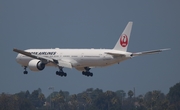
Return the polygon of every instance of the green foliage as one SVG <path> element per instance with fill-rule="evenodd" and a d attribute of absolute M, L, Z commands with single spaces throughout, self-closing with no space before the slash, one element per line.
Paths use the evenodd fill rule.
<path fill-rule="evenodd" d="M 170 103 L 179 102 L 180 100 L 180 83 L 175 84 L 172 88 L 171 86 L 170 90 L 168 94 L 168 98 L 170 102 Z"/>
<path fill-rule="evenodd" d="M 128 91 L 128 95 L 131 99 L 134 94 L 132 90 L 130 90 Z"/>
<path fill-rule="evenodd" d="M 121 100 L 126 97 L 126 93 L 122 90 L 118 90 L 115 92 L 116 94 Z"/>
<path fill-rule="evenodd" d="M 167 97 L 171 105 L 171 108 L 175 110 L 179 110 L 180 108 L 180 82 L 176 84 L 172 87 L 171 87 L 169 92 L 167 96 Z"/>
<path fill-rule="evenodd" d="M 4 93 L 0 95 L 0 110 L 33 110 L 34 108 L 34 107 L 31 102 L 31 101 L 27 99 L 25 92 L 21 92 L 13 95 L 8 94 L 4 94 Z"/>
<path fill-rule="evenodd" d="M 104 92 L 100 89 L 98 88 L 96 89 L 90 88 L 83 92 L 78 94 L 74 94 L 70 95 L 69 92 L 60 90 L 59 92 L 52 92 L 46 99 L 40 88 L 36 90 L 35 90 L 31 93 L 28 91 L 24 92 L 22 91 L 18 93 L 14 94 L 8 94 L 2 93 L 0 96 L 0 110 L 46 110 L 44 109 L 53 110 L 180 110 L 180 83 L 177 83 L 177 84 L 170 88 L 170 92 L 166 95 L 164 94 L 160 91 L 156 90 L 147 92 L 144 96 L 142 95 L 137 96 L 139 97 L 134 97 L 133 98 L 134 94 L 132 90 L 127 91 L 128 97 L 126 97 L 126 93 L 122 90 L 119 90 L 115 92 L 109 90 Z"/>

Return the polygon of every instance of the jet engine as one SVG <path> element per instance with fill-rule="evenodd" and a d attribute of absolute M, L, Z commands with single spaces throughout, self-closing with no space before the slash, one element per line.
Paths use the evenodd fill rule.
<path fill-rule="evenodd" d="M 40 71 L 44 69 L 45 68 L 45 64 L 43 63 L 42 62 L 42 61 L 36 59 L 32 59 L 34 60 L 31 60 L 28 64 L 29 69 L 32 71 Z"/>

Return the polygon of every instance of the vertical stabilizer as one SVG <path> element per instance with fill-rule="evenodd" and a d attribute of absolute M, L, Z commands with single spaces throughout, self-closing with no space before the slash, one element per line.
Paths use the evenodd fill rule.
<path fill-rule="evenodd" d="M 122 34 L 121 33 L 120 37 L 117 42 L 114 48 L 113 47 L 114 50 L 127 51 L 128 46 L 130 38 L 131 31 L 133 23 L 134 22 L 128 22 L 128 23 Z"/>

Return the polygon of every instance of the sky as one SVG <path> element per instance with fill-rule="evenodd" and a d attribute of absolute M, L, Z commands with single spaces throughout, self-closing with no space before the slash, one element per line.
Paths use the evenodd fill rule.
<path fill-rule="evenodd" d="M 124 90 L 126 93 L 134 88 L 136 91 L 136 95 L 144 94 L 149 91 L 155 90 L 159 90 L 166 94 L 170 91 L 168 89 L 180 81 L 180 56 L 179 58 L 180 50 L 180 12 L 180 1 L 161 0 L 157 1 L 153 0 L 149 1 L 139 0 L 140 1 L 126 0 L 116 0 L 112 1 L 102 0 L 92 0 L 88 1 L 80 0 L 33 0 L 29 1 L 19 0 L 0 0 L 0 51 L 1 55 L 0 60 L 0 93 L 4 92 L 10 94 L 12 94 L 28 90 L 31 92 L 41 87 L 43 93 L 47 96 L 52 92 L 48 87 L 54 87 L 54 91 L 60 91 L 58 90 L 69 91 L 71 95 L 82 92 L 89 88 L 99 88 L 105 91 L 109 90 L 113 91 L 120 90 Z M 59 68 L 51 67 L 46 67 L 43 71 L 37 72 L 33 72 L 28 69 L 29 73 L 26 75 L 23 74 L 24 69 L 15 60 L 17 53 L 13 52 L 13 48 L 23 49 L 38 48 L 98 48 L 105 48 L 109 49 L 113 48 L 122 32 L 129 21 L 133 21 L 133 26 L 131 34 L 130 43 L 128 47 L 128 51 L 135 52 L 158 49 L 165 48 L 170 48 L 172 50 L 157 54 L 138 57 L 104 68 L 94 68 L 90 71 L 94 73 L 94 77 L 87 77 L 75 69 L 70 69 L 64 68 L 64 71 L 68 74 L 67 77 L 58 77 L 55 73 Z"/>

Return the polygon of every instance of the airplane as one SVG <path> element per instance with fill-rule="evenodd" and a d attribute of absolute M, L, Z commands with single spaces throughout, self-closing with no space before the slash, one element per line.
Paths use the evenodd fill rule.
<path fill-rule="evenodd" d="M 24 74 L 28 74 L 27 67 L 32 71 L 39 71 L 43 70 L 46 66 L 54 66 L 59 68 L 59 71 L 56 71 L 56 75 L 62 76 L 66 77 L 67 75 L 68 74 L 63 71 L 63 68 L 74 68 L 82 72 L 83 75 L 88 76 L 93 76 L 93 73 L 89 71 L 91 68 L 100 67 L 104 67 L 109 66 L 114 64 L 118 64 L 123 61 L 138 56 L 150 54 L 159 53 L 166 50 L 170 50 L 170 48 L 162 49 L 147 51 L 133 53 L 131 52 L 127 52 L 131 31 L 133 23 L 134 22 L 128 22 L 128 23 L 124 30 L 120 36 L 116 44 L 113 49 L 62 49 L 58 48 L 52 49 L 33 49 L 21 50 L 14 48 L 13 51 L 18 53 L 16 60 L 18 63 L 24 67 Z"/>

